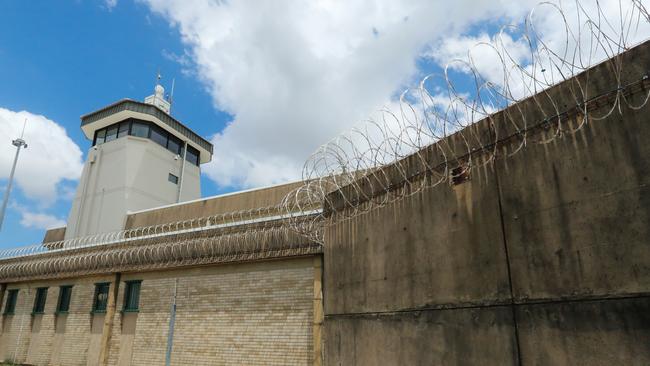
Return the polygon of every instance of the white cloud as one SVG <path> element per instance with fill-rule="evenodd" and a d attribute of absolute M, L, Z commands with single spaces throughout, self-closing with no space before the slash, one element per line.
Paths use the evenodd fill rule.
<path fill-rule="evenodd" d="M 55 216 L 41 213 L 37 213 L 26 211 L 21 211 L 22 218 L 21 216 L 20 224 L 25 228 L 40 229 L 46 230 L 54 228 L 62 227 L 66 225 L 65 221 L 56 217 Z"/>
<path fill-rule="evenodd" d="M 501 34 L 460 35 L 446 38 L 433 46 L 424 54 L 441 65 L 448 65 L 455 70 L 467 72 L 468 70 L 460 60 L 470 62 L 483 79 L 500 86 L 508 86 L 510 92 L 516 100 L 537 93 L 542 89 L 568 78 L 624 50 L 623 45 L 628 47 L 648 38 L 650 34 L 650 23 L 641 16 L 632 1 L 609 0 L 593 1 L 588 0 L 579 2 L 540 3 L 535 6 L 528 19 L 528 29 L 524 26 L 522 18 L 517 26 L 506 27 Z M 531 30 L 525 34 L 524 29 Z"/>
<path fill-rule="evenodd" d="M 43 207 L 55 202 L 59 193 L 57 188 L 63 180 L 77 180 L 80 176 L 83 165 L 81 150 L 67 134 L 63 127 L 41 115 L 37 115 L 26 111 L 16 112 L 0 107 L 0 179 L 8 179 L 16 150 L 11 141 L 20 136 L 23 127 L 23 123 L 27 118 L 27 123 L 24 136 L 29 148 L 21 150 L 15 177 L 16 186 L 21 189 L 27 198 L 37 202 Z"/>
<path fill-rule="evenodd" d="M 118 0 L 105 0 L 104 3 L 105 8 L 109 11 L 111 11 L 117 6 L 118 2 Z"/>
<path fill-rule="evenodd" d="M 176 25 L 189 49 L 199 75 L 211 91 L 216 106 L 236 116 L 226 129 L 214 137 L 215 160 L 203 170 L 220 185 L 257 186 L 297 178 L 304 161 L 318 146 L 379 109 L 404 85 L 410 84 L 417 71 L 416 60 L 426 45 L 481 19 L 503 16 L 512 17 L 521 15 L 525 9 L 519 1 L 485 2 L 462 0 L 451 2 L 421 0 L 351 1 L 240 1 L 234 2 L 204 1 L 153 0 L 147 0 L 150 7 Z"/>
<path fill-rule="evenodd" d="M 208 86 L 217 107 L 232 114 L 235 118 L 225 129 L 214 137 L 215 153 L 213 162 L 204 168 L 204 172 L 222 186 L 257 186 L 298 178 L 301 166 L 310 153 L 319 146 L 382 107 L 395 101 L 395 94 L 407 85 L 415 85 L 418 74 L 417 57 L 430 57 L 442 65 L 455 57 L 466 58 L 470 49 L 477 68 L 493 83 L 503 83 L 504 71 L 488 46 L 471 47 L 478 42 L 491 40 L 494 35 L 455 36 L 480 23 L 488 28 L 521 21 L 539 0 L 477 1 L 473 0 L 443 1 L 416 0 L 354 1 L 219 1 L 143 0 L 156 12 L 162 15 L 178 28 L 196 68 L 197 75 Z M 566 43 L 560 16 L 547 4 L 537 10 L 534 24 L 551 46 L 558 47 Z M 526 64 L 529 55 L 523 40 L 515 34 L 502 36 L 500 46 L 508 48 L 515 61 Z M 606 14 L 618 15 L 617 0 L 602 2 Z M 512 92 L 517 97 L 525 94 L 525 81 L 521 81 Z"/>

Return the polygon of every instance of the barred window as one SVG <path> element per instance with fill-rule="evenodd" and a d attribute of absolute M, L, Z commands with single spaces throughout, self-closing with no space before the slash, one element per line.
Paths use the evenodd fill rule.
<path fill-rule="evenodd" d="M 4 313 L 5 314 L 9 315 L 10 314 L 14 314 L 18 295 L 19 290 L 17 289 L 8 290 Z"/>
<path fill-rule="evenodd" d="M 108 298 L 110 283 L 97 283 L 95 286 L 95 293 L 93 301 L 93 305 L 92 312 L 97 312 L 101 313 L 106 311 L 107 307 Z"/>
<path fill-rule="evenodd" d="M 132 311 L 130 312 L 139 311 L 139 298 L 140 294 L 141 280 L 134 281 L 128 281 L 126 282 L 124 298 L 124 311 L 127 312 Z"/>
<path fill-rule="evenodd" d="M 44 313 L 44 311 L 47 295 L 48 288 L 47 287 L 43 287 L 41 288 L 37 288 L 34 302 L 33 311 L 34 314 L 40 314 Z"/>
<path fill-rule="evenodd" d="M 71 298 L 71 294 L 72 286 L 61 286 L 59 291 L 59 295 L 58 299 L 56 312 L 59 313 L 66 313 L 69 311 L 69 307 Z"/>

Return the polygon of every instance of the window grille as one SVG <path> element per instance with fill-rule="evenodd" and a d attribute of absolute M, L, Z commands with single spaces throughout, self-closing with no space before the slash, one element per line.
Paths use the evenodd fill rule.
<path fill-rule="evenodd" d="M 125 286 L 124 309 L 125 312 L 134 312 L 139 310 L 139 302 L 141 282 L 140 279 L 136 281 L 127 281 Z"/>
<path fill-rule="evenodd" d="M 107 304 L 109 291 L 110 283 L 97 283 L 95 287 L 95 293 L 93 301 L 93 305 L 92 312 L 96 312 L 98 313 L 105 312 L 107 308 Z"/>
<path fill-rule="evenodd" d="M 40 314 L 44 313 L 44 311 L 47 295 L 48 288 L 46 287 L 42 287 L 44 288 L 37 288 L 36 293 L 33 309 L 33 313 L 36 314 Z"/>
<path fill-rule="evenodd" d="M 10 314 L 14 314 L 18 295 L 19 290 L 17 289 L 8 290 L 6 303 L 4 313 L 5 314 L 9 315 Z"/>
<path fill-rule="evenodd" d="M 58 299 L 56 312 L 59 313 L 66 313 L 69 311 L 69 307 L 71 298 L 71 294 L 72 286 L 61 286 L 59 291 L 59 295 Z"/>

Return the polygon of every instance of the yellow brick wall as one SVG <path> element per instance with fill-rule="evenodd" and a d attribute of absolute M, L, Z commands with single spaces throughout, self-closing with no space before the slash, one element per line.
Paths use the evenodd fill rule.
<path fill-rule="evenodd" d="M 59 365 L 71 366 L 87 364 L 87 355 L 90 337 L 91 309 L 95 283 L 110 281 L 110 275 L 101 277 L 89 277 L 65 280 L 35 282 L 8 285 L 7 290 L 19 288 L 16 310 L 14 315 L 2 315 L 3 325 L 10 325 L 6 328 L 3 327 L 0 339 L 0 360 L 13 361 L 14 352 L 16 352 L 16 362 L 23 362 L 36 365 L 50 365 L 53 358 L 59 360 Z M 58 298 L 59 289 L 60 285 L 73 285 L 69 315 L 54 315 Z M 45 307 L 45 315 L 31 315 L 37 287 L 49 287 Z M 56 339 L 55 324 L 58 316 L 66 316 L 65 329 L 62 339 L 62 347 L 52 347 Z M 6 303 L 6 296 L 2 307 L 3 314 Z M 37 318 L 41 316 L 39 328 Z"/>
<path fill-rule="evenodd" d="M 261 262 L 199 267 L 180 270 L 122 274 L 109 345 L 108 364 L 114 366 L 164 365 L 173 289 L 177 282 L 177 309 L 172 358 L 172 365 L 309 365 L 313 362 L 314 257 Z M 0 336 L 0 359 L 11 360 L 18 344 L 17 361 L 40 365 L 97 365 L 101 341 L 101 325 L 90 334 L 93 317 L 90 313 L 95 282 L 111 282 L 115 276 L 103 276 L 7 285 L 7 289 L 20 288 L 15 315 L 2 317 L 5 325 Z M 122 313 L 125 280 L 142 280 L 140 298 L 140 311 L 136 314 Z M 70 311 L 64 323 L 66 327 L 55 330 L 55 325 L 60 325 L 54 314 L 60 285 L 73 285 Z M 38 327 L 31 313 L 36 287 L 49 286 L 45 312 Z M 23 331 L 18 343 L 18 335 L 22 319 Z"/>

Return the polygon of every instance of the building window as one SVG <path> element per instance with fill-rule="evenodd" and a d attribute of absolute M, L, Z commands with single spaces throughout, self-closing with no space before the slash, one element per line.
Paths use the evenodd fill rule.
<path fill-rule="evenodd" d="M 36 290 L 36 294 L 33 309 L 33 314 L 43 314 L 44 312 L 47 295 L 48 288 L 46 287 L 42 287 L 44 288 L 37 288 Z"/>
<path fill-rule="evenodd" d="M 179 179 L 176 175 L 169 173 L 168 176 L 168 181 L 174 184 L 178 184 Z"/>
<path fill-rule="evenodd" d="M 129 134 L 130 124 L 130 120 L 129 122 L 128 120 L 121 123 L 120 123 L 118 131 L 117 138 L 120 138 L 125 136 Z"/>
<path fill-rule="evenodd" d="M 135 119 L 128 119 L 121 122 L 117 123 L 96 131 L 93 145 L 100 145 L 128 135 L 150 139 L 176 155 L 181 155 L 183 148 L 183 141 L 166 130 L 156 125 L 149 122 Z M 198 150 L 188 145 L 187 149 L 186 160 L 191 163 L 198 166 L 200 161 L 200 155 Z"/>
<path fill-rule="evenodd" d="M 137 122 L 133 122 L 132 124 L 131 131 L 131 135 L 134 136 L 138 137 L 147 138 L 149 137 L 149 125 L 148 125 L 144 123 Z"/>
<path fill-rule="evenodd" d="M 8 315 L 13 314 L 14 314 L 15 309 L 19 290 L 17 289 L 12 289 L 7 292 L 7 298 L 5 306 L 4 314 Z"/>
<path fill-rule="evenodd" d="M 181 147 L 182 143 L 181 140 L 172 135 L 170 135 L 168 140 L 167 149 L 173 153 L 177 155 L 180 155 L 181 151 Z"/>
<path fill-rule="evenodd" d="M 106 130 L 104 129 L 97 131 L 94 145 L 100 145 L 104 143 L 105 141 Z"/>
<path fill-rule="evenodd" d="M 124 312 L 135 312 L 139 310 L 139 300 L 141 284 L 141 279 L 136 281 L 129 281 L 125 282 L 124 307 Z"/>
<path fill-rule="evenodd" d="M 92 312 L 96 312 L 101 313 L 106 311 L 107 307 L 108 298 L 110 283 L 97 283 L 95 286 L 95 292 L 93 302 Z"/>
<path fill-rule="evenodd" d="M 166 131 L 156 126 L 152 126 L 150 139 L 163 147 L 167 148 L 167 136 Z"/>
<path fill-rule="evenodd" d="M 66 313 L 69 311 L 69 307 L 71 298 L 71 294 L 72 286 L 61 286 L 59 291 L 59 295 L 57 305 L 56 313 Z"/>
<path fill-rule="evenodd" d="M 199 164 L 199 151 L 191 146 L 187 146 L 187 149 L 186 160 L 191 163 L 198 166 Z"/>
<path fill-rule="evenodd" d="M 114 126 L 109 127 L 106 133 L 106 135 L 105 142 L 109 142 L 116 139 L 117 138 L 118 126 L 116 125 L 112 125 Z"/>

